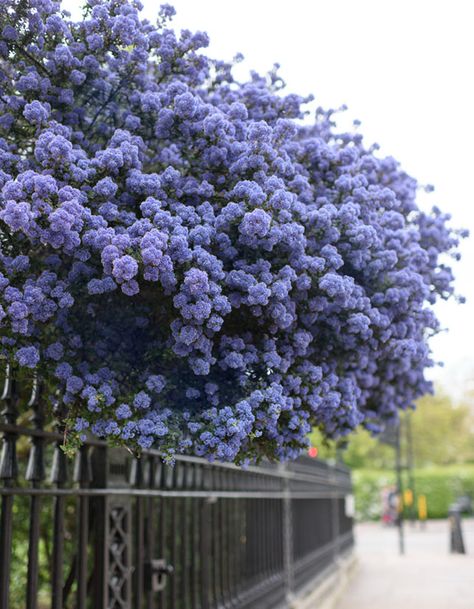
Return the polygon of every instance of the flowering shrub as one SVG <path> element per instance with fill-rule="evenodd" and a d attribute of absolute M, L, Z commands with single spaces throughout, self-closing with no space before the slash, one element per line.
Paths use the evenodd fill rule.
<path fill-rule="evenodd" d="M 306 434 L 316 424 L 329 436 L 347 433 L 360 423 L 374 430 L 430 388 L 423 372 L 431 363 L 427 339 L 439 326 L 429 305 L 452 294 L 452 273 L 439 257 L 457 246 L 458 235 L 446 226 L 447 216 L 435 209 L 427 215 L 415 204 L 417 185 L 392 158 L 378 158 L 357 133 L 337 133 L 329 112 L 318 110 L 314 124 L 303 123 L 305 98 L 283 94 L 277 73 L 236 83 L 229 63 L 210 60 L 198 51 L 207 45 L 206 34 L 183 31 L 179 37 L 166 25 L 174 9 L 162 6 L 156 26 L 139 18 L 140 4 L 124 0 L 89 0 L 81 22 L 72 22 L 52 0 L 0 0 L 0 307 L 3 355 L 22 367 L 35 369 L 65 405 L 70 442 L 89 432 L 135 449 L 158 446 L 170 459 L 176 450 L 236 462 L 265 456 L 282 459 L 296 455 L 306 443 Z"/>

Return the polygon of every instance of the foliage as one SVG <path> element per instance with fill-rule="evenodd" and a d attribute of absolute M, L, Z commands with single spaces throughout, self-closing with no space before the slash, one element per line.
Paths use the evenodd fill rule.
<path fill-rule="evenodd" d="M 174 10 L 164 5 L 155 24 L 140 20 L 139 4 L 124 0 L 88 0 L 82 21 L 72 22 L 52 0 L 3 0 L 0 4 L 0 238 L 0 302 L 3 354 L 22 368 L 37 369 L 49 387 L 58 389 L 69 440 L 74 444 L 86 430 L 136 450 L 155 445 L 170 457 L 178 450 L 234 462 L 262 457 L 288 458 L 298 453 L 313 425 L 330 437 L 347 433 L 361 422 L 373 431 L 430 388 L 423 371 L 431 364 L 427 339 L 439 326 L 429 305 L 452 294 L 452 274 L 441 254 L 455 250 L 459 236 L 447 226 L 448 217 L 436 208 L 425 214 L 416 204 L 417 183 L 391 158 L 378 158 L 357 133 L 338 133 L 329 112 L 318 109 L 314 125 L 302 124 L 304 98 L 281 91 L 283 84 L 276 72 L 241 83 L 234 81 L 231 64 L 210 60 L 198 50 L 208 44 L 206 34 L 183 31 L 179 37 L 166 25 Z"/>
<path fill-rule="evenodd" d="M 402 454 L 407 454 L 406 434 L 407 416 L 410 416 L 412 440 L 413 461 L 416 467 L 474 462 L 474 417 L 472 408 L 466 400 L 458 404 L 454 403 L 450 397 L 440 389 L 433 395 L 426 396 L 417 401 L 416 409 L 401 417 L 402 427 Z M 394 449 L 384 444 L 365 430 L 359 429 L 348 438 L 337 442 L 327 443 L 320 432 L 314 430 L 310 436 L 310 443 L 319 447 L 319 456 L 323 458 L 335 458 L 338 446 L 344 463 L 353 469 L 389 469 L 394 467 L 395 457 Z"/>
<path fill-rule="evenodd" d="M 359 430 L 351 436 L 343 453 L 344 462 L 350 467 L 355 469 L 367 467 L 372 468 L 389 469 L 393 467 L 395 459 L 395 455 L 394 448 L 388 445 L 382 443 L 375 437 L 365 430 Z"/>
<path fill-rule="evenodd" d="M 26 496 L 15 497 L 13 508 L 13 525 L 12 562 L 10 571 L 13 575 L 10 581 L 10 609 L 23 609 L 26 605 L 26 588 L 25 584 L 27 580 L 30 514 L 30 498 Z M 38 593 L 39 609 L 45 609 L 51 607 L 51 575 L 53 567 L 53 529 L 54 516 L 53 503 L 50 498 L 42 497 L 40 507 L 40 535 L 38 553 Z M 75 552 L 77 548 L 77 542 L 75 497 L 66 497 L 63 548 L 65 587 L 64 609 L 72 609 L 75 605 L 74 593 L 76 584 L 73 576 L 76 570 L 75 559 Z"/>
<path fill-rule="evenodd" d="M 418 401 L 416 410 L 411 416 L 414 460 L 417 467 L 427 466 L 435 464 L 443 465 L 469 462 L 474 463 L 474 412 L 467 400 L 455 405 L 449 396 L 438 390 L 434 396 L 426 396 Z"/>
<path fill-rule="evenodd" d="M 352 475 L 353 487 L 355 499 L 356 518 L 363 521 L 366 520 L 379 519 L 381 515 L 382 505 L 381 496 L 382 488 L 395 484 L 395 472 L 392 470 L 379 470 L 364 469 L 353 471 Z"/>
<path fill-rule="evenodd" d="M 467 495 L 474 499 L 474 465 L 462 465 L 440 466 L 414 470 L 415 488 L 415 494 L 423 494 L 427 497 L 428 518 L 443 518 L 447 517 L 450 504 L 460 496 Z M 381 505 L 380 493 L 383 487 L 395 483 L 395 474 L 393 470 L 383 470 L 362 469 L 353 471 L 354 492 L 355 496 L 357 517 L 361 520 L 375 519 L 380 517 Z"/>
<path fill-rule="evenodd" d="M 335 440 L 327 440 L 319 429 L 314 429 L 309 436 L 310 445 L 318 447 L 318 457 L 327 460 L 341 460 L 348 466 L 353 469 L 363 468 L 390 469 L 394 463 L 394 451 L 392 447 L 380 443 L 377 437 L 362 428 L 359 428 L 346 438 Z"/>

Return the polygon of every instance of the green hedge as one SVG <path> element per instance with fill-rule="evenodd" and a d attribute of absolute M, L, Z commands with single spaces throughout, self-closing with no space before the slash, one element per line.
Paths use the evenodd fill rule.
<path fill-rule="evenodd" d="M 469 495 L 474 499 L 474 465 L 467 465 L 439 466 L 414 471 L 415 483 L 415 492 L 427 496 L 428 518 L 446 518 L 449 506 L 459 495 Z M 393 471 L 360 469 L 353 471 L 354 490 L 356 503 L 356 512 L 358 520 L 368 520 L 381 518 L 381 491 L 384 486 L 395 483 L 395 475 Z"/>

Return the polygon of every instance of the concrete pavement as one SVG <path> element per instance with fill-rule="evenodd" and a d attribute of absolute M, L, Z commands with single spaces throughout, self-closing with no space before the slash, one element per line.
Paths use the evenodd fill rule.
<path fill-rule="evenodd" d="M 432 521 L 427 523 L 425 530 L 406 524 L 406 556 L 398 556 L 397 530 L 376 524 L 360 524 L 356 529 L 356 546 L 359 559 L 359 566 L 340 601 L 335 605 L 335 609 L 474 609 L 474 520 L 463 521 L 463 531 L 468 555 L 449 555 L 449 530 L 447 521 Z"/>

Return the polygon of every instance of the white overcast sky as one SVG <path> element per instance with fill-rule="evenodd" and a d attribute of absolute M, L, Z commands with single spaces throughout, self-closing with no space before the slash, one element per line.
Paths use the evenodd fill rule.
<path fill-rule="evenodd" d="M 222 59 L 230 59 L 239 51 L 247 58 L 239 67 L 239 75 L 252 69 L 265 73 L 277 61 L 289 91 L 304 94 L 313 93 L 319 106 L 335 108 L 347 103 L 349 118 L 363 121 L 360 129 L 368 143 L 376 142 L 381 145 L 381 152 L 395 156 L 408 172 L 424 184 L 434 184 L 435 190 L 422 204 L 436 204 L 453 215 L 453 225 L 469 228 L 473 236 L 462 247 L 463 259 L 456 267 L 458 291 L 468 299 L 465 305 L 446 303 L 436 308 L 442 323 L 449 331 L 432 340 L 434 358 L 445 362 L 444 369 L 438 368 L 430 374 L 455 394 L 474 381 L 474 284 L 471 280 L 474 256 L 474 91 L 473 78 L 474 38 L 473 31 L 474 1 L 468 0 L 280 0 L 169 0 L 176 8 L 175 28 L 207 31 L 212 41 L 207 54 Z M 145 15 L 152 20 L 160 2 L 143 0 Z M 65 0 L 63 6 L 73 11 L 81 2 Z"/>

